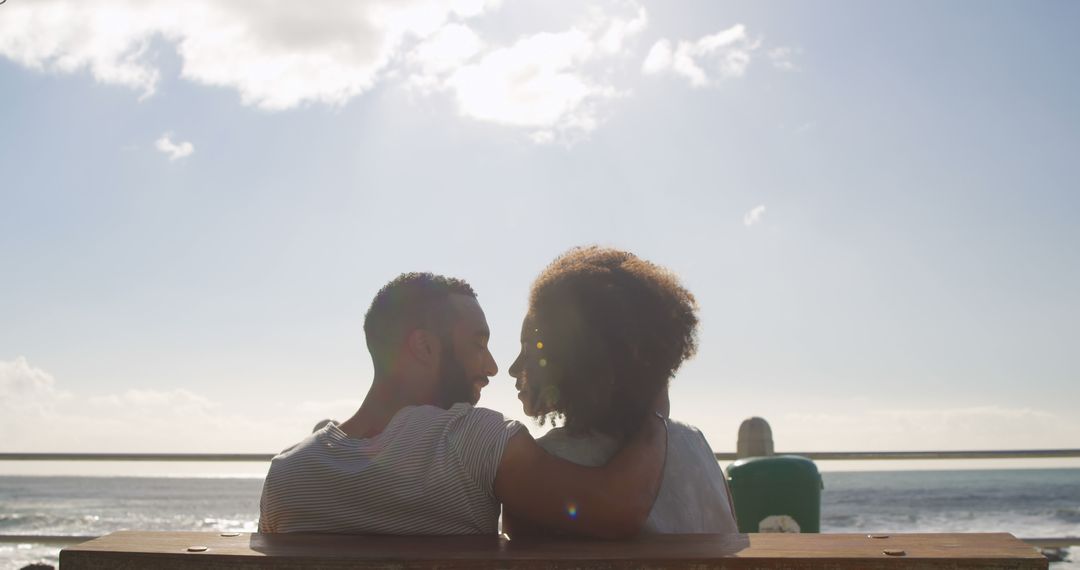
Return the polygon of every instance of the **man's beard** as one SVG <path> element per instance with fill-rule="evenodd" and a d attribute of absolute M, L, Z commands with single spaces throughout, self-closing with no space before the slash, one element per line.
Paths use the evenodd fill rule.
<path fill-rule="evenodd" d="M 444 339 L 440 363 L 437 405 L 447 410 L 457 403 L 465 403 L 476 404 L 474 398 L 473 381 L 468 376 L 463 365 L 456 357 L 450 339 Z"/>

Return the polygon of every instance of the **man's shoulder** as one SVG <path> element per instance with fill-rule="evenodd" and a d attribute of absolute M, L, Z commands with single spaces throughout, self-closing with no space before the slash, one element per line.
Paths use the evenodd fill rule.
<path fill-rule="evenodd" d="M 509 420 L 500 412 L 488 408 L 475 406 L 467 403 L 460 403 L 454 405 L 451 410 L 459 409 L 460 408 L 462 415 L 466 415 L 483 420 L 505 422 L 514 420 Z"/>
<path fill-rule="evenodd" d="M 397 415 L 382 437 L 388 440 L 403 437 L 409 439 L 416 438 L 422 433 L 426 433 L 430 436 L 440 433 L 452 442 L 461 439 L 491 438 L 502 439 L 506 434 L 513 435 L 522 426 L 519 422 L 507 418 L 499 412 L 467 403 L 458 403 L 447 409 L 431 405 L 412 406 Z"/>
<path fill-rule="evenodd" d="M 410 406 L 397 413 L 383 432 L 373 438 L 361 439 L 350 438 L 334 424 L 327 425 L 276 455 L 271 462 L 270 473 L 294 471 L 313 461 L 320 462 L 329 457 L 346 459 L 356 453 L 377 453 L 383 451 L 408 449 L 417 454 L 421 448 L 444 445 L 459 446 L 466 443 L 488 441 L 495 445 L 502 445 L 522 427 L 520 423 L 507 418 L 497 411 L 460 402 L 447 409 L 429 405 Z"/>
<path fill-rule="evenodd" d="M 412 405 L 404 407 L 396 413 L 381 433 L 373 438 L 384 441 L 397 440 L 403 437 L 407 439 L 424 436 L 419 434 L 446 431 L 454 431 L 461 422 L 489 416 L 471 405 L 466 403 L 452 405 L 449 409 L 431 405 Z M 491 413 L 490 410 L 483 411 Z"/>
<path fill-rule="evenodd" d="M 277 462 L 284 461 L 310 447 L 314 444 L 318 431 L 307 436 L 298 442 L 284 449 L 275 456 L 272 461 Z"/>
<path fill-rule="evenodd" d="M 316 432 L 280 452 L 272 458 L 266 477 L 268 483 L 290 478 L 298 470 L 302 470 L 303 466 L 316 459 L 315 454 L 319 454 L 322 446 L 316 444 L 318 432 Z"/>
<path fill-rule="evenodd" d="M 432 405 L 423 405 L 411 406 L 401 412 L 402 423 L 452 423 L 458 420 L 500 422 L 509 421 L 499 412 L 487 408 L 477 407 L 468 403 L 457 403 L 448 408 L 443 408 Z"/>
<path fill-rule="evenodd" d="M 466 403 L 454 404 L 448 411 L 454 418 L 453 427 L 458 431 L 493 431 L 498 432 L 507 431 L 512 434 L 522 427 L 521 422 L 507 418 L 500 412 L 487 408 L 479 407 Z"/>

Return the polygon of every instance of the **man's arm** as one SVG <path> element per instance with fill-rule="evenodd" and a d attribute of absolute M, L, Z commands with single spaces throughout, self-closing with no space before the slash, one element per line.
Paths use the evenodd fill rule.
<path fill-rule="evenodd" d="M 604 467 L 594 468 L 580 466 L 547 454 L 524 429 L 514 435 L 507 444 L 496 474 L 495 493 L 512 519 L 570 533 L 605 538 L 621 538 L 637 534 L 647 518 L 660 487 L 667 448 L 666 421 L 650 412 L 640 429 Z"/>

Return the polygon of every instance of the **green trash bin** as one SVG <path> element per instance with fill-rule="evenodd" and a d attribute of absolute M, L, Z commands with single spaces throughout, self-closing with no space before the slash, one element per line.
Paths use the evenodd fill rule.
<path fill-rule="evenodd" d="M 792 455 L 780 455 L 740 459 L 728 466 L 727 471 L 739 529 L 742 533 L 773 532 L 794 532 L 794 521 L 802 533 L 820 533 L 820 513 L 822 481 L 819 471 L 813 461 L 804 457 Z"/>

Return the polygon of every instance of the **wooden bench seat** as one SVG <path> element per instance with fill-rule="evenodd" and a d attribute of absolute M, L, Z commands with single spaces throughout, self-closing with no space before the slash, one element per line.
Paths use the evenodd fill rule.
<path fill-rule="evenodd" d="M 1006 533 L 898 534 L 875 538 L 862 534 L 651 535 L 628 541 L 522 538 L 510 540 L 493 536 L 424 537 L 305 534 L 241 534 L 234 536 L 203 532 L 155 532 L 121 531 L 64 549 L 59 557 L 63 570 L 152 568 L 165 570 L 195 568 L 241 569 L 270 568 L 288 569 L 311 568 L 489 568 L 514 569 L 567 568 L 661 568 L 866 569 L 1023 569 L 1048 568 L 1048 561 L 1032 547 Z"/>

